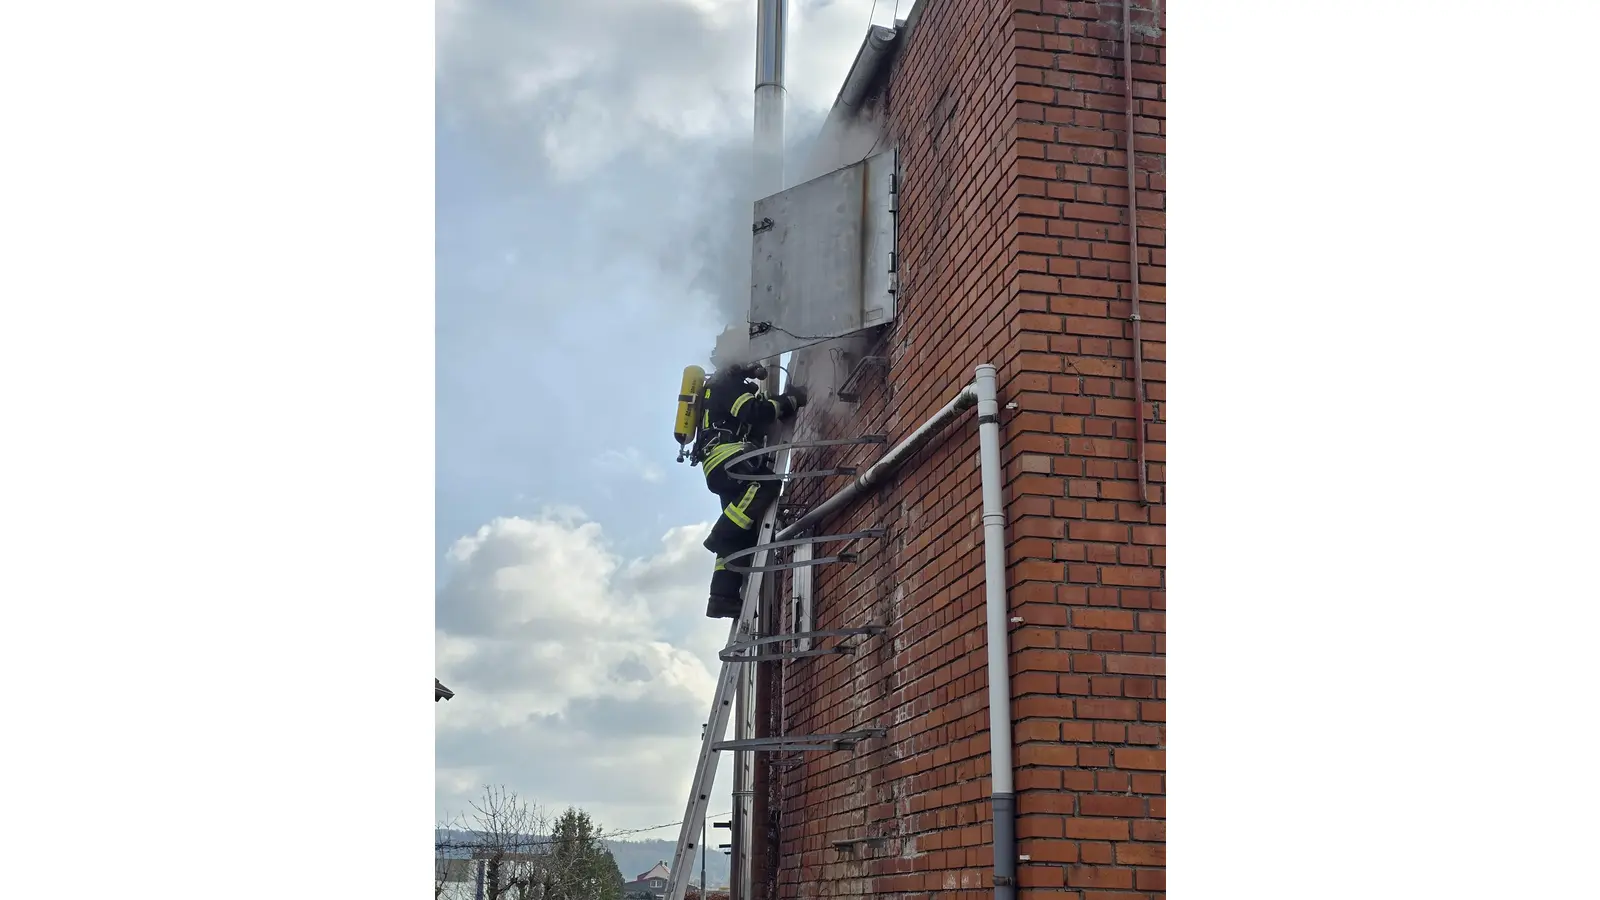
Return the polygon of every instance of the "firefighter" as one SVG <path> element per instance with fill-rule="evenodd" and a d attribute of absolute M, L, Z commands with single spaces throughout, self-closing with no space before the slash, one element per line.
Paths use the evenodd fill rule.
<path fill-rule="evenodd" d="M 719 497 L 723 509 L 703 546 L 716 556 L 706 616 L 713 618 L 736 618 L 741 610 L 744 575 L 726 568 L 726 556 L 756 546 L 759 520 L 781 491 L 777 480 L 747 481 L 734 478 L 732 474 L 774 474 L 774 459 L 769 453 L 729 465 L 727 460 L 766 445 L 772 425 L 792 419 L 808 400 L 804 388 L 792 387 L 776 397 L 769 396 L 760 385 L 767 375 L 766 367 L 745 361 L 728 340 L 720 340 L 712 361 L 715 371 L 705 382 L 695 456 L 702 461 L 707 488 Z"/>

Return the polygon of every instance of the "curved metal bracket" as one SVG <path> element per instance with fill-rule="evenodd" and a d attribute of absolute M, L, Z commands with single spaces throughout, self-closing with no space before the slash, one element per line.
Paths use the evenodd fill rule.
<path fill-rule="evenodd" d="M 715 751 L 754 751 L 830 751 L 851 749 L 864 740 L 887 735 L 887 728 L 870 728 L 836 734 L 829 734 L 770 737 L 723 741 L 712 744 Z"/>
<path fill-rule="evenodd" d="M 765 543 L 724 556 L 724 565 L 726 569 L 743 574 L 778 571 L 819 565 L 837 562 L 855 562 L 858 556 L 853 553 L 840 553 L 834 556 L 816 558 L 811 560 L 776 563 L 763 566 L 740 566 L 735 564 L 736 560 L 752 557 L 757 552 L 807 544 L 842 541 L 873 537 L 883 537 L 888 530 L 880 526 L 853 533 L 796 538 Z"/>
<path fill-rule="evenodd" d="M 757 658 L 746 652 L 764 646 L 793 641 L 829 637 L 872 636 L 883 634 L 886 628 L 881 625 L 870 625 L 861 627 L 794 633 L 763 637 L 731 644 L 718 655 L 721 660 L 727 662 L 738 662 Z M 761 660 L 800 658 L 827 655 L 855 653 L 856 645 L 840 643 L 832 647 L 818 649 L 781 651 L 760 655 Z"/>
<path fill-rule="evenodd" d="M 786 482 L 798 479 L 831 477 L 836 476 L 852 476 L 858 474 L 858 469 L 853 467 L 835 468 L 837 469 L 811 470 L 799 472 L 764 474 L 751 475 L 728 472 L 728 477 L 734 480 L 742 482 L 753 482 L 776 481 Z"/>
<path fill-rule="evenodd" d="M 877 444 L 887 444 L 888 435 L 865 435 L 856 438 L 802 441 L 768 446 L 744 452 L 729 459 L 723 465 L 730 478 L 737 481 L 787 481 L 796 479 L 856 475 L 859 469 L 852 467 L 775 474 L 737 474 L 730 469 L 735 465 L 743 461 L 783 451 L 833 446 Z"/>

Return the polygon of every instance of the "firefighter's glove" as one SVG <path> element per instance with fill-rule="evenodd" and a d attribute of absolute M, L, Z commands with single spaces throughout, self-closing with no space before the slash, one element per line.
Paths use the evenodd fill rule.
<path fill-rule="evenodd" d="M 789 418 L 797 414 L 798 410 L 807 404 L 807 394 L 804 388 L 791 388 L 780 396 L 781 413 L 783 418 Z"/>

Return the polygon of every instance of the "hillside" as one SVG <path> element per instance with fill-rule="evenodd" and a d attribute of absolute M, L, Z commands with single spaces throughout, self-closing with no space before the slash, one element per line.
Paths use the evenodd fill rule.
<path fill-rule="evenodd" d="M 625 878 L 630 880 L 645 872 L 660 860 L 670 864 L 676 845 L 675 840 L 632 841 L 620 840 L 607 842 Z M 725 842 L 726 836 L 719 842 L 714 832 L 710 837 L 713 845 L 706 857 L 707 879 L 713 888 L 728 885 L 729 857 L 714 848 L 715 843 Z M 691 879 L 697 883 L 699 879 L 699 860 L 698 855 L 694 861 Z"/>
<path fill-rule="evenodd" d="M 625 880 L 633 880 L 659 862 L 670 862 L 675 849 L 675 840 L 606 840 L 606 844 L 611 851 Z M 706 858 L 707 879 L 713 888 L 727 886 L 729 873 L 729 857 L 712 847 Z M 474 837 L 470 832 L 452 831 L 436 831 L 436 841 L 465 845 L 472 843 Z M 443 851 L 446 856 L 465 857 L 471 852 L 462 846 Z M 699 881 L 699 858 L 695 857 L 691 881 Z M 719 842 L 714 832 L 709 838 L 714 842 Z M 529 837 L 529 843 L 542 839 Z"/>

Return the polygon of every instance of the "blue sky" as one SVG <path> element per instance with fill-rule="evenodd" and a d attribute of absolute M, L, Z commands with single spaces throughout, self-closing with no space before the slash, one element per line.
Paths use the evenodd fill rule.
<path fill-rule="evenodd" d="M 747 304 L 749 204 L 743 181 L 750 143 L 755 5 L 753 0 L 595 0 L 582 4 L 444 0 L 437 4 L 436 135 L 436 672 L 458 695 L 437 708 L 436 807 L 442 821 L 464 812 L 486 784 L 503 785 L 542 807 L 580 805 L 613 830 L 672 821 L 680 816 L 727 624 L 703 617 L 711 558 L 698 544 L 717 509 L 697 470 L 675 464 L 670 429 L 681 369 L 704 360 L 724 323 L 743 319 Z M 831 103 L 870 22 L 890 24 L 893 3 L 791 2 L 787 73 L 789 141 L 805 143 Z"/>
<path fill-rule="evenodd" d="M 668 526 L 700 513 L 705 489 L 672 462 L 670 397 L 682 366 L 703 356 L 714 317 L 702 298 L 696 298 L 585 220 L 591 205 L 582 185 L 555 184 L 536 170 L 520 180 L 503 170 L 469 129 L 441 129 L 438 140 L 437 335 L 437 531 L 439 550 L 498 515 L 530 514 L 547 505 L 579 506 L 605 524 L 614 541 L 629 553 L 643 552 Z"/>

